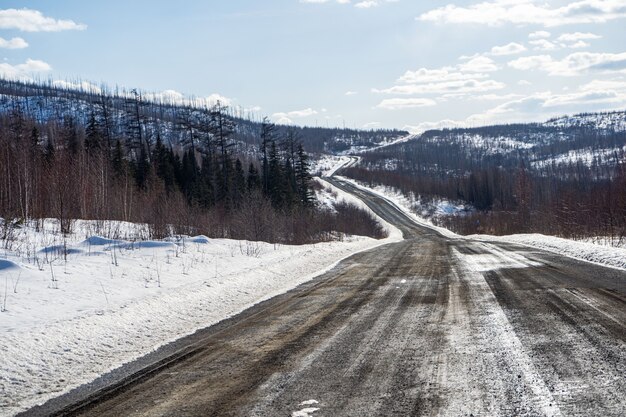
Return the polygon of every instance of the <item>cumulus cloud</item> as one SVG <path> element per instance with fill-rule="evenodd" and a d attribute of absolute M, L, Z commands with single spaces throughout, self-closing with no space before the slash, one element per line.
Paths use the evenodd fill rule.
<path fill-rule="evenodd" d="M 65 89 L 78 90 L 99 94 L 103 91 L 99 86 L 85 81 L 75 82 L 71 82 L 63 80 L 56 80 L 52 82 L 54 86 Z"/>
<path fill-rule="evenodd" d="M 573 33 L 565 33 L 561 35 L 557 39 L 558 41 L 567 42 L 575 42 L 583 40 L 590 40 L 601 39 L 602 36 L 596 34 L 590 33 L 575 32 Z"/>
<path fill-rule="evenodd" d="M 549 38 L 551 37 L 551 33 L 547 31 L 536 31 L 534 32 L 533 32 L 528 35 L 529 39 L 542 39 Z"/>
<path fill-rule="evenodd" d="M 368 9 L 373 8 L 385 3 L 391 3 L 399 0 L 361 0 L 354 3 L 354 8 L 364 9 Z M 300 0 L 300 3 L 311 4 L 324 4 L 329 3 L 348 4 L 352 4 L 351 0 Z"/>
<path fill-rule="evenodd" d="M 548 51 L 557 49 L 557 45 L 545 39 L 539 39 L 530 41 L 528 43 L 534 46 L 533 50 Z"/>
<path fill-rule="evenodd" d="M 375 93 L 404 96 L 411 95 L 438 95 L 437 101 L 445 101 L 450 99 L 459 98 L 471 93 L 481 93 L 496 90 L 503 89 L 506 84 L 490 79 L 488 73 L 500 69 L 491 58 L 481 55 L 475 55 L 470 57 L 465 57 L 465 61 L 455 66 L 448 66 L 435 69 L 421 68 L 415 71 L 407 71 L 398 79 L 396 85 L 382 89 L 373 88 L 371 91 Z M 413 99 L 403 98 L 395 98 L 382 101 L 377 107 L 394 110 L 412 107 L 433 106 L 437 104 L 435 100 L 428 98 L 417 98 Z"/>
<path fill-rule="evenodd" d="M 491 49 L 490 54 L 496 56 L 511 55 L 518 54 L 527 50 L 525 46 L 518 43 L 512 42 L 505 45 L 499 46 L 495 46 Z"/>
<path fill-rule="evenodd" d="M 83 30 L 87 28 L 86 25 L 77 23 L 71 20 L 64 20 L 51 18 L 43 15 L 40 11 L 29 9 L 14 9 L 0 9 L 0 29 L 15 29 L 26 32 L 55 32 L 69 30 Z"/>
<path fill-rule="evenodd" d="M 426 98 L 393 98 L 391 99 L 386 99 L 382 101 L 375 107 L 390 110 L 394 110 L 433 106 L 437 104 L 434 100 Z"/>
<path fill-rule="evenodd" d="M 170 89 L 154 93 L 144 93 L 143 98 L 148 101 L 161 102 L 170 104 L 187 105 L 192 105 L 200 107 L 210 107 L 215 105 L 219 102 L 223 106 L 232 106 L 234 100 L 219 94 L 215 93 L 205 97 L 188 97 L 182 93 L 171 89 Z"/>
<path fill-rule="evenodd" d="M 474 4 L 467 7 L 452 4 L 431 10 L 419 16 L 418 20 L 442 23 L 451 23 L 455 24 L 464 23 L 498 26 L 506 24 L 524 25 L 535 24 L 551 27 L 570 24 L 601 23 L 626 17 L 626 7 L 623 0 L 583 0 L 572 2 L 560 7 L 553 7 L 546 3 L 538 3 L 532 0 L 492 0 Z"/>
<path fill-rule="evenodd" d="M 549 55 L 539 55 L 519 58 L 508 63 L 510 67 L 520 70 L 537 70 L 546 72 L 550 75 L 559 76 L 574 76 L 594 72 L 605 73 L 626 71 L 626 53 L 620 53 L 618 54 L 608 53 L 578 52 L 569 55 L 561 60 L 555 59 Z"/>
<path fill-rule="evenodd" d="M 15 37 L 9 40 L 0 37 L 0 48 L 9 49 L 21 49 L 26 48 L 29 46 L 27 42 L 22 38 L 18 37 Z"/>
<path fill-rule="evenodd" d="M 354 91 L 348 91 L 344 94 L 347 96 L 353 96 L 358 94 L 358 92 Z"/>
<path fill-rule="evenodd" d="M 51 71 L 52 67 L 46 62 L 39 60 L 27 59 L 25 63 L 16 65 L 12 65 L 7 63 L 0 63 L 0 77 L 8 79 L 23 80 L 29 80 L 33 75 Z"/>
<path fill-rule="evenodd" d="M 449 129 L 466 126 L 465 122 L 446 119 L 441 121 L 433 122 L 423 122 L 416 125 L 406 125 L 402 128 L 408 131 L 412 134 L 420 134 L 424 132 L 429 130 L 442 129 Z"/>
<path fill-rule="evenodd" d="M 318 111 L 311 108 L 307 108 L 307 109 L 291 111 L 289 112 L 278 112 L 273 114 L 272 119 L 278 124 L 293 124 L 293 119 L 296 119 L 310 117 L 318 114 Z"/>
<path fill-rule="evenodd" d="M 468 79 L 470 80 L 448 81 L 435 83 L 399 85 L 384 89 L 373 89 L 372 91 L 376 93 L 407 95 L 426 94 L 448 94 L 453 93 L 462 94 L 495 90 L 504 88 L 506 84 L 492 80 L 484 80 Z"/>
<path fill-rule="evenodd" d="M 459 72 L 458 68 L 449 66 L 438 69 L 433 69 L 421 68 L 415 71 L 408 71 L 398 79 L 398 82 L 417 84 L 420 83 L 427 83 L 451 81 L 468 80 L 469 79 L 484 78 L 488 76 L 485 74 L 470 74 Z"/>
<path fill-rule="evenodd" d="M 476 73 L 491 72 L 496 71 L 499 69 L 493 60 L 487 57 L 483 56 L 480 56 L 473 58 L 464 63 L 460 64 L 458 67 L 461 72 L 469 72 Z"/>

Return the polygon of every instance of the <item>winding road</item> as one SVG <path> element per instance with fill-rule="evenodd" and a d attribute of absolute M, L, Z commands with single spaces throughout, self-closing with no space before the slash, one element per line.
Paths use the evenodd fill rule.
<path fill-rule="evenodd" d="M 249 309 L 235 317 L 176 342 L 85 387 L 24 413 L 28 416 L 57 415 L 130 416 L 602 416 L 623 416 L 626 411 L 626 272 L 520 246 L 449 238 L 416 223 L 387 201 L 333 177 L 328 179 L 332 184 L 363 199 L 373 211 L 402 230 L 405 240 L 351 256 L 327 273 L 291 291 Z"/>

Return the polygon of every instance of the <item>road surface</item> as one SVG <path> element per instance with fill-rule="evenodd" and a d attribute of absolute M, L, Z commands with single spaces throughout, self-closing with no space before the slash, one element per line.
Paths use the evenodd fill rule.
<path fill-rule="evenodd" d="M 609 416 L 624 416 L 626 408 L 626 273 L 524 247 L 447 238 L 430 229 L 416 224 L 386 201 L 334 178 L 328 181 L 363 198 L 376 213 L 401 229 L 407 239 L 352 256 L 324 275 L 292 291 L 254 307 L 233 318 L 181 340 L 92 384 L 30 411 L 24 415 L 162 416 Z"/>

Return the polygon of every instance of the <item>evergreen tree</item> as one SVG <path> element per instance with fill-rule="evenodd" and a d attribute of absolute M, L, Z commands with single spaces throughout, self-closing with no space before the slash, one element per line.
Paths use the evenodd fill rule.
<path fill-rule="evenodd" d="M 297 159 L 295 165 L 295 174 L 297 193 L 301 204 L 305 206 L 312 206 L 314 199 L 311 187 L 311 179 L 309 157 L 305 152 L 302 144 L 298 144 Z"/>
<path fill-rule="evenodd" d="M 269 191 L 268 195 L 273 205 L 277 208 L 282 208 L 284 200 L 283 198 L 284 194 L 283 182 L 283 173 L 281 167 L 279 156 L 275 141 L 271 141 L 270 150 L 268 156 L 268 173 L 267 180 Z"/>
<path fill-rule="evenodd" d="M 261 189 L 261 179 L 258 171 L 254 164 L 251 162 L 248 167 L 247 184 L 247 189 L 250 194 L 255 191 Z"/>
<path fill-rule="evenodd" d="M 234 207 L 239 207 L 244 195 L 246 191 L 246 180 L 245 175 L 242 164 L 239 158 L 237 158 L 235 163 L 233 185 L 231 194 L 233 199 Z"/>
<path fill-rule="evenodd" d="M 170 152 L 163 144 L 160 135 L 157 138 L 153 153 L 152 160 L 155 166 L 156 175 L 161 179 L 162 179 L 165 186 L 166 192 L 170 193 L 175 189 L 176 177 L 175 169 L 172 163 L 173 158 Z"/>
<path fill-rule="evenodd" d="M 92 154 L 102 149 L 102 137 L 98 123 L 94 112 L 91 112 L 90 116 L 85 132 L 85 149 L 88 153 Z"/>
<path fill-rule="evenodd" d="M 270 190 L 270 185 L 269 160 L 268 155 L 270 144 L 274 142 L 275 138 L 275 125 L 269 121 L 269 120 L 266 116 L 263 120 L 261 127 L 261 145 L 260 147 L 262 155 L 262 171 L 261 176 L 263 193 L 269 196 Z"/>
<path fill-rule="evenodd" d="M 117 177 L 121 177 L 125 175 L 126 171 L 126 160 L 125 162 L 121 141 L 117 139 L 111 162 L 114 172 Z"/>

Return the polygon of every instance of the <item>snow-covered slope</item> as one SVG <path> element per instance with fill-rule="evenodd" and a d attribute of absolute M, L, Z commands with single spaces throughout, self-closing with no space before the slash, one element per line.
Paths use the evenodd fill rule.
<path fill-rule="evenodd" d="M 569 116 L 564 116 L 552 119 L 543 124 L 545 126 L 549 127 L 568 128 L 574 127 L 579 128 L 585 128 L 599 130 L 609 130 L 619 132 L 626 131 L 626 111 L 614 111 L 616 112 L 594 113 L 586 113 Z"/>

